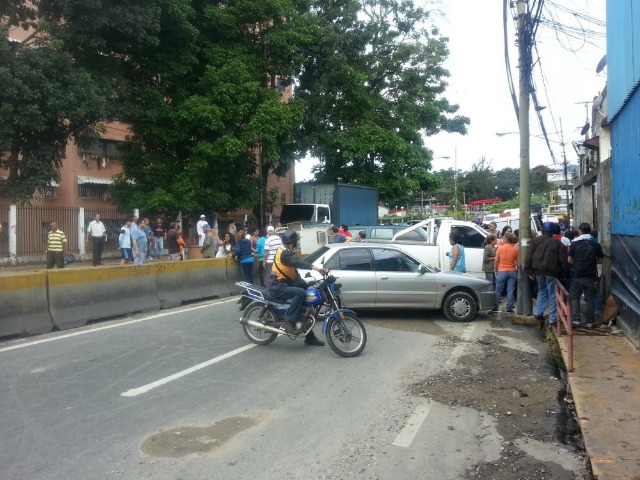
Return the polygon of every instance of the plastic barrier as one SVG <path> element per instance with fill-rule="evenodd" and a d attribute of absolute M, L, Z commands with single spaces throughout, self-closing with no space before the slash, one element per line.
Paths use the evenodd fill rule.
<path fill-rule="evenodd" d="M 160 303 L 156 290 L 156 265 L 151 263 L 139 266 L 120 266 L 72 269 L 48 270 L 49 309 L 55 325 L 61 329 L 66 329 L 81 326 L 92 320 L 97 320 L 130 313 L 151 311 L 160 309 Z"/>
<path fill-rule="evenodd" d="M 204 259 L 164 262 L 157 263 L 157 294 L 162 308 L 172 308 L 180 306 L 183 302 L 188 301 L 230 295 L 231 291 L 227 282 L 227 262 L 233 263 L 233 260 L 222 259 Z"/>
<path fill-rule="evenodd" d="M 26 273 L 19 273 L 8 276 L 0 276 L 0 337 L 23 334 L 40 334 L 50 332 L 54 327 L 48 309 L 47 298 L 46 271 Z"/>

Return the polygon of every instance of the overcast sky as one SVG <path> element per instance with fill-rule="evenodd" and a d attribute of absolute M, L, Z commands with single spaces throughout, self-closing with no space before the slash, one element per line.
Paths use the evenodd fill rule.
<path fill-rule="evenodd" d="M 433 163 L 434 170 L 453 168 L 456 157 L 458 169 L 467 171 L 483 156 L 489 160 L 494 170 L 510 167 L 519 169 L 519 138 L 517 133 L 498 137 L 495 132 L 518 132 L 518 126 L 506 79 L 504 56 L 502 0 L 442 0 L 440 8 L 444 14 L 434 20 L 443 33 L 449 37 L 450 56 L 446 64 L 451 74 L 446 99 L 461 106 L 459 113 L 472 119 L 467 136 L 442 134 L 424 139 L 426 144 L 434 153 L 434 157 L 448 156 L 450 159 L 435 159 Z M 559 131 L 561 118 L 568 163 L 577 163 L 577 156 L 569 142 L 580 139 L 580 130 L 587 120 L 584 102 L 591 102 L 605 86 L 607 72 L 596 74 L 596 66 L 606 51 L 605 39 L 601 37 L 589 41 L 598 43 L 597 48 L 577 38 L 568 38 L 561 30 L 541 24 L 536 38 L 542 67 L 536 66 L 534 73 L 539 103 L 548 107 L 542 113 L 547 132 L 559 132 L 548 136 L 557 143 L 552 144 L 556 159 L 562 161 Z M 544 15 L 548 19 L 552 13 L 556 21 L 569 26 L 602 32 L 602 28 L 588 23 L 562 11 L 556 4 L 605 21 L 605 0 L 546 0 Z M 533 137 L 530 143 L 531 168 L 538 165 L 554 166 L 545 142 Z M 517 89 L 518 75 L 514 22 L 509 19 L 509 44 L 513 78 Z M 306 161 L 296 164 L 296 181 L 312 179 L 310 171 L 313 161 Z M 541 132 L 532 107 L 531 134 L 535 135 Z M 546 92 L 542 81 L 541 69 L 546 80 Z"/>

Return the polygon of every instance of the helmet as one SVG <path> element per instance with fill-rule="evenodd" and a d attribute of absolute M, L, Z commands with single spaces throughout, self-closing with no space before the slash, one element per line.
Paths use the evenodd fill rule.
<path fill-rule="evenodd" d="M 299 236 L 297 231 L 292 230 L 288 230 L 286 231 L 285 231 L 282 237 L 283 241 L 283 243 L 287 244 L 296 242 L 299 240 Z"/>
<path fill-rule="evenodd" d="M 556 228 L 556 224 L 553 222 L 544 222 L 542 226 L 542 232 L 555 232 Z"/>

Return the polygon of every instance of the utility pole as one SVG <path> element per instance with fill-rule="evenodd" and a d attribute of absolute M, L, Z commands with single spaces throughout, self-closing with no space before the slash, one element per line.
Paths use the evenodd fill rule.
<path fill-rule="evenodd" d="M 570 203 L 569 190 L 568 175 L 567 156 L 566 158 L 565 144 L 563 134 L 562 121 L 560 117 L 559 121 L 560 125 L 561 144 L 562 148 L 563 162 L 563 169 L 565 188 L 565 193 L 567 212 L 567 220 L 569 223 L 570 213 L 570 209 L 569 207 Z"/>
<path fill-rule="evenodd" d="M 526 255 L 530 241 L 531 209 L 531 200 L 530 196 L 531 188 L 529 148 L 530 131 L 529 126 L 529 114 L 530 104 L 532 56 L 531 51 L 533 25 L 532 25 L 527 0 L 518 0 L 517 7 L 517 17 L 519 60 L 519 119 L 520 145 L 520 192 L 519 205 L 520 209 L 519 222 L 518 286 L 517 311 L 519 315 L 532 315 L 532 301 L 529 280 L 524 268 Z"/>
<path fill-rule="evenodd" d="M 457 191 L 457 180 L 458 176 L 457 167 L 457 145 L 454 150 L 454 218 L 457 218 L 457 206 L 458 202 Z"/>

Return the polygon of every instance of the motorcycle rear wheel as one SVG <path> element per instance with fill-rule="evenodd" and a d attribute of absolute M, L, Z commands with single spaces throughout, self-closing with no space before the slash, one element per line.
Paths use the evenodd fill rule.
<path fill-rule="evenodd" d="M 365 328 L 363 324 L 355 314 L 344 312 L 344 319 L 331 318 L 328 322 L 326 328 L 326 339 L 329 346 L 336 354 L 342 357 L 356 357 L 364 350 L 367 340 L 367 336 Z"/>
<path fill-rule="evenodd" d="M 275 319 L 273 313 L 267 308 L 262 315 L 263 305 L 258 303 L 254 303 L 245 309 L 243 313 L 243 318 L 261 323 L 270 326 L 275 327 Z M 278 336 L 277 334 L 249 326 L 245 325 L 241 325 L 245 334 L 251 342 L 260 345 L 266 345 L 274 341 Z"/>

